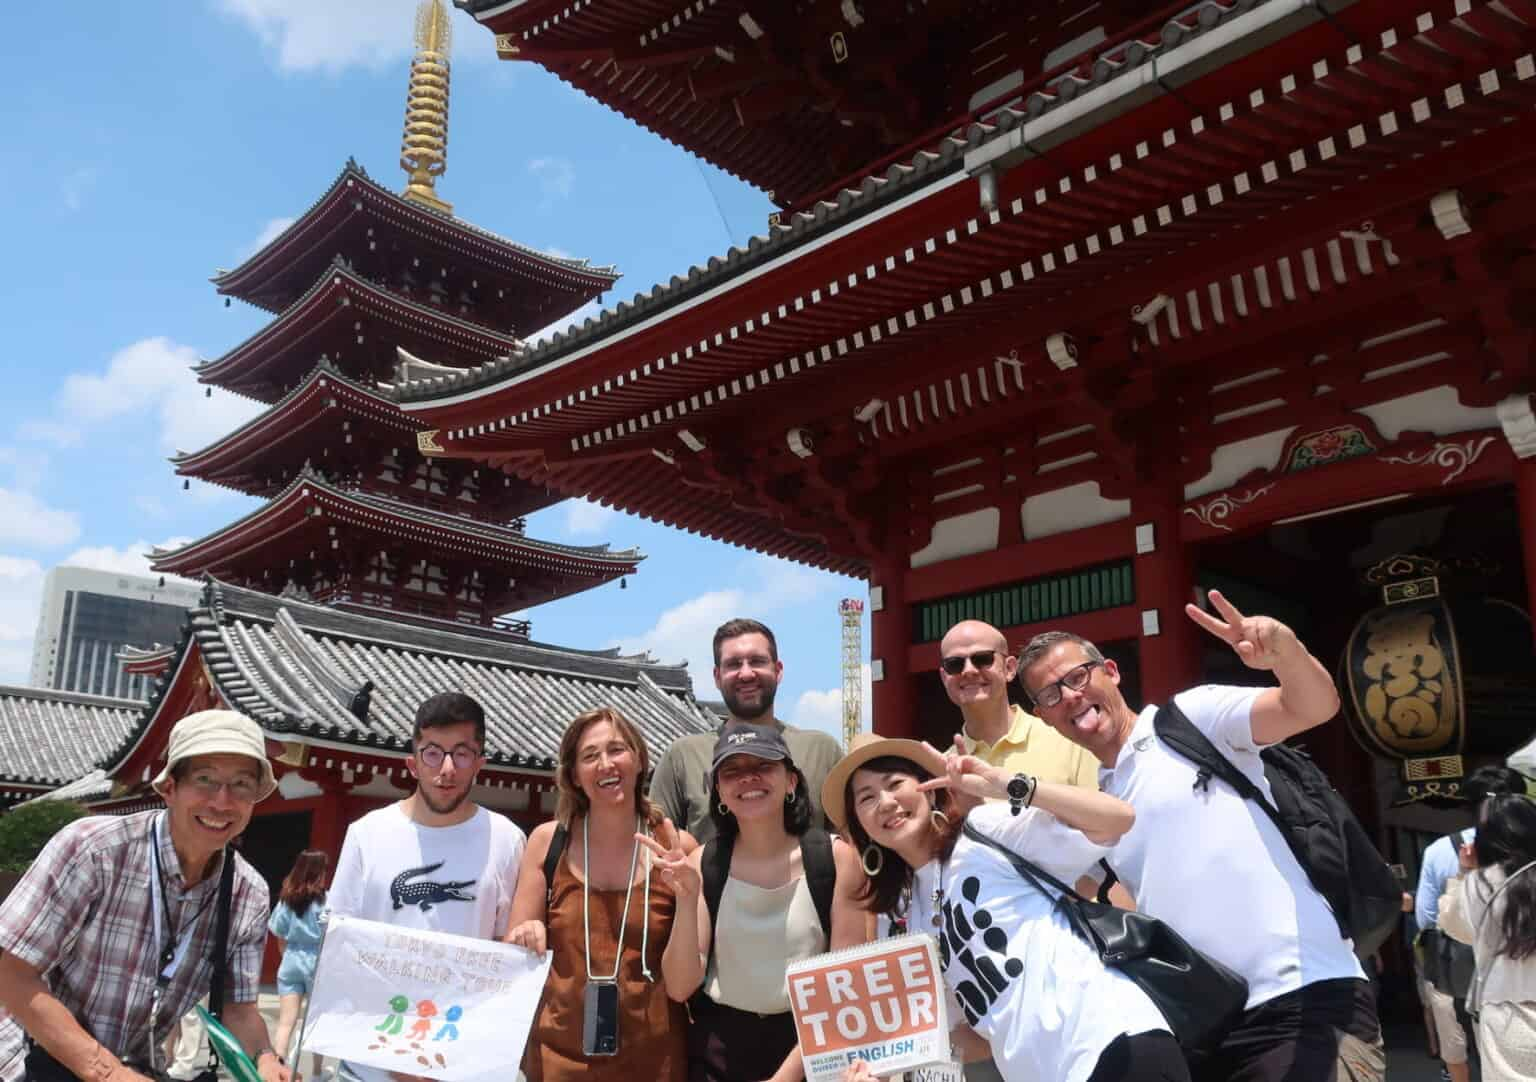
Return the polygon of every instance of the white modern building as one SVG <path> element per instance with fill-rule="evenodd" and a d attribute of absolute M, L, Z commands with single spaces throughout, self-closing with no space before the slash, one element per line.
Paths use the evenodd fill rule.
<path fill-rule="evenodd" d="M 32 667 L 32 682 L 35 686 L 117 698 L 148 699 L 151 678 L 124 673 L 117 656 L 125 647 L 148 648 L 177 642 L 188 609 L 199 602 L 201 591 L 196 584 L 169 577 L 127 574 L 61 565 L 51 570 L 46 578 Z"/>

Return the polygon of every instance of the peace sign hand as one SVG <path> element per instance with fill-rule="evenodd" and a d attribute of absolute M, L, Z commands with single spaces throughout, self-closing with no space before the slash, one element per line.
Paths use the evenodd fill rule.
<path fill-rule="evenodd" d="M 649 850 L 654 865 L 660 869 L 661 878 L 673 891 L 679 900 L 696 899 L 702 888 L 700 872 L 689 863 L 688 856 L 682 849 L 678 832 L 670 819 L 664 819 L 656 831 L 658 838 L 636 833 L 635 838 Z"/>
<path fill-rule="evenodd" d="M 1288 626 L 1269 616 L 1245 616 L 1218 591 L 1212 589 L 1208 594 L 1211 603 L 1220 614 L 1221 620 L 1193 604 L 1186 604 L 1186 614 L 1197 624 L 1230 646 L 1246 666 L 1260 670 L 1271 670 L 1304 650 L 1294 632 Z"/>
<path fill-rule="evenodd" d="M 966 752 L 962 736 L 956 734 L 954 752 L 945 758 L 946 775 L 923 782 L 917 787 L 921 791 L 928 792 L 948 788 L 955 797 L 968 796 L 980 800 L 988 798 L 1001 798 L 1006 796 L 1006 786 L 1009 774 Z"/>

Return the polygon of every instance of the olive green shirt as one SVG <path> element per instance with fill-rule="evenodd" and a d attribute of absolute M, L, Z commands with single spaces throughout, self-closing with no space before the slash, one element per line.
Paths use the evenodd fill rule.
<path fill-rule="evenodd" d="M 655 768 L 649 791 L 650 796 L 676 825 L 689 831 L 702 845 L 715 836 L 715 828 L 709 812 L 710 768 L 719 730 L 682 737 L 670 745 Z M 824 732 L 801 729 L 779 723 L 794 763 L 806 777 L 813 811 L 813 824 L 831 829 L 821 808 L 821 788 L 832 768 L 843 756 L 842 748 L 836 740 Z"/>

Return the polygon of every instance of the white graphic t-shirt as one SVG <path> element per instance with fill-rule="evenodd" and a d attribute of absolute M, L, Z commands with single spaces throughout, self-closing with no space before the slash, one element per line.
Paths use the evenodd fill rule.
<path fill-rule="evenodd" d="M 1160 1012 L 1138 986 L 1118 972 L 1104 967 L 1095 950 L 1073 932 L 1049 898 L 1024 879 L 1002 853 L 961 835 L 947 864 L 933 861 L 915 872 L 909 930 L 938 936 L 953 1023 L 964 1020 L 988 1041 L 1003 1079 L 1084 1081 L 1092 1074 L 1104 1049 L 1119 1036 L 1169 1029 Z M 1042 810 L 1031 807 L 1015 817 L 1007 805 L 985 804 L 969 813 L 970 825 L 1064 882 L 1072 885 L 1110 852 Z"/>
<path fill-rule="evenodd" d="M 369 813 L 349 826 L 327 901 L 330 915 L 343 915 L 412 928 L 489 939 L 499 938 L 506 930 L 526 837 L 520 829 L 503 815 L 479 807 L 471 819 L 449 827 L 429 827 L 411 821 L 399 802 Z M 390 1082 L 387 1072 L 347 1062 L 347 1073 L 368 1082 Z"/>
<path fill-rule="evenodd" d="M 1329 905 L 1311 884 L 1277 828 L 1264 811 L 1216 778 L 1197 789 L 1197 766 L 1162 744 L 1154 731 L 1155 706 L 1142 710 L 1113 768 L 1100 773 L 1101 789 L 1130 803 L 1136 811 L 1135 825 L 1117 844 L 1107 860 L 1135 898 L 1137 908 L 1168 923 L 1193 946 L 1242 975 L 1249 983 L 1248 1009 L 1318 981 L 1365 977 L 1350 942 L 1342 937 Z M 1272 801 L 1272 794 L 1252 731 L 1251 710 L 1262 688 L 1208 685 L 1177 694 L 1174 700 L 1190 721 Z"/>

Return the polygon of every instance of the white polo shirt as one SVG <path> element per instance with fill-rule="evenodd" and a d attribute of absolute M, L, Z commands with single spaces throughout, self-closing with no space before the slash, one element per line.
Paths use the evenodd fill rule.
<path fill-rule="evenodd" d="M 961 835 L 947 864 L 934 860 L 914 872 L 909 930 L 939 936 L 952 1025 L 965 1020 L 989 1043 L 1002 1078 L 1032 1082 L 1085 1082 L 1093 1073 L 1105 1048 L 1119 1036 L 1169 1029 L 1157 1007 L 1135 983 L 1116 970 L 1105 967 L 1093 949 L 1073 932 L 1054 902 L 1023 879 L 1003 854 Z M 967 817 L 973 827 L 1067 883 L 1074 883 L 1109 852 L 1037 807 L 1014 816 L 1007 804 L 986 803 Z"/>
<path fill-rule="evenodd" d="M 1197 766 L 1158 741 L 1153 724 L 1156 708 L 1150 705 L 1142 710 L 1113 768 L 1100 771 L 1101 790 L 1128 801 L 1136 811 L 1135 825 L 1116 845 L 1107 860 L 1135 898 L 1138 909 L 1167 922 L 1197 948 L 1241 974 L 1249 983 L 1248 1009 L 1320 980 L 1365 978 L 1350 941 L 1342 937 L 1329 905 L 1309 881 L 1277 828 L 1262 809 L 1241 797 L 1229 784 L 1212 778 L 1204 791 L 1195 791 Z M 1205 685 L 1174 696 L 1183 713 L 1269 798 L 1271 793 L 1251 727 L 1251 706 L 1263 689 Z"/>

